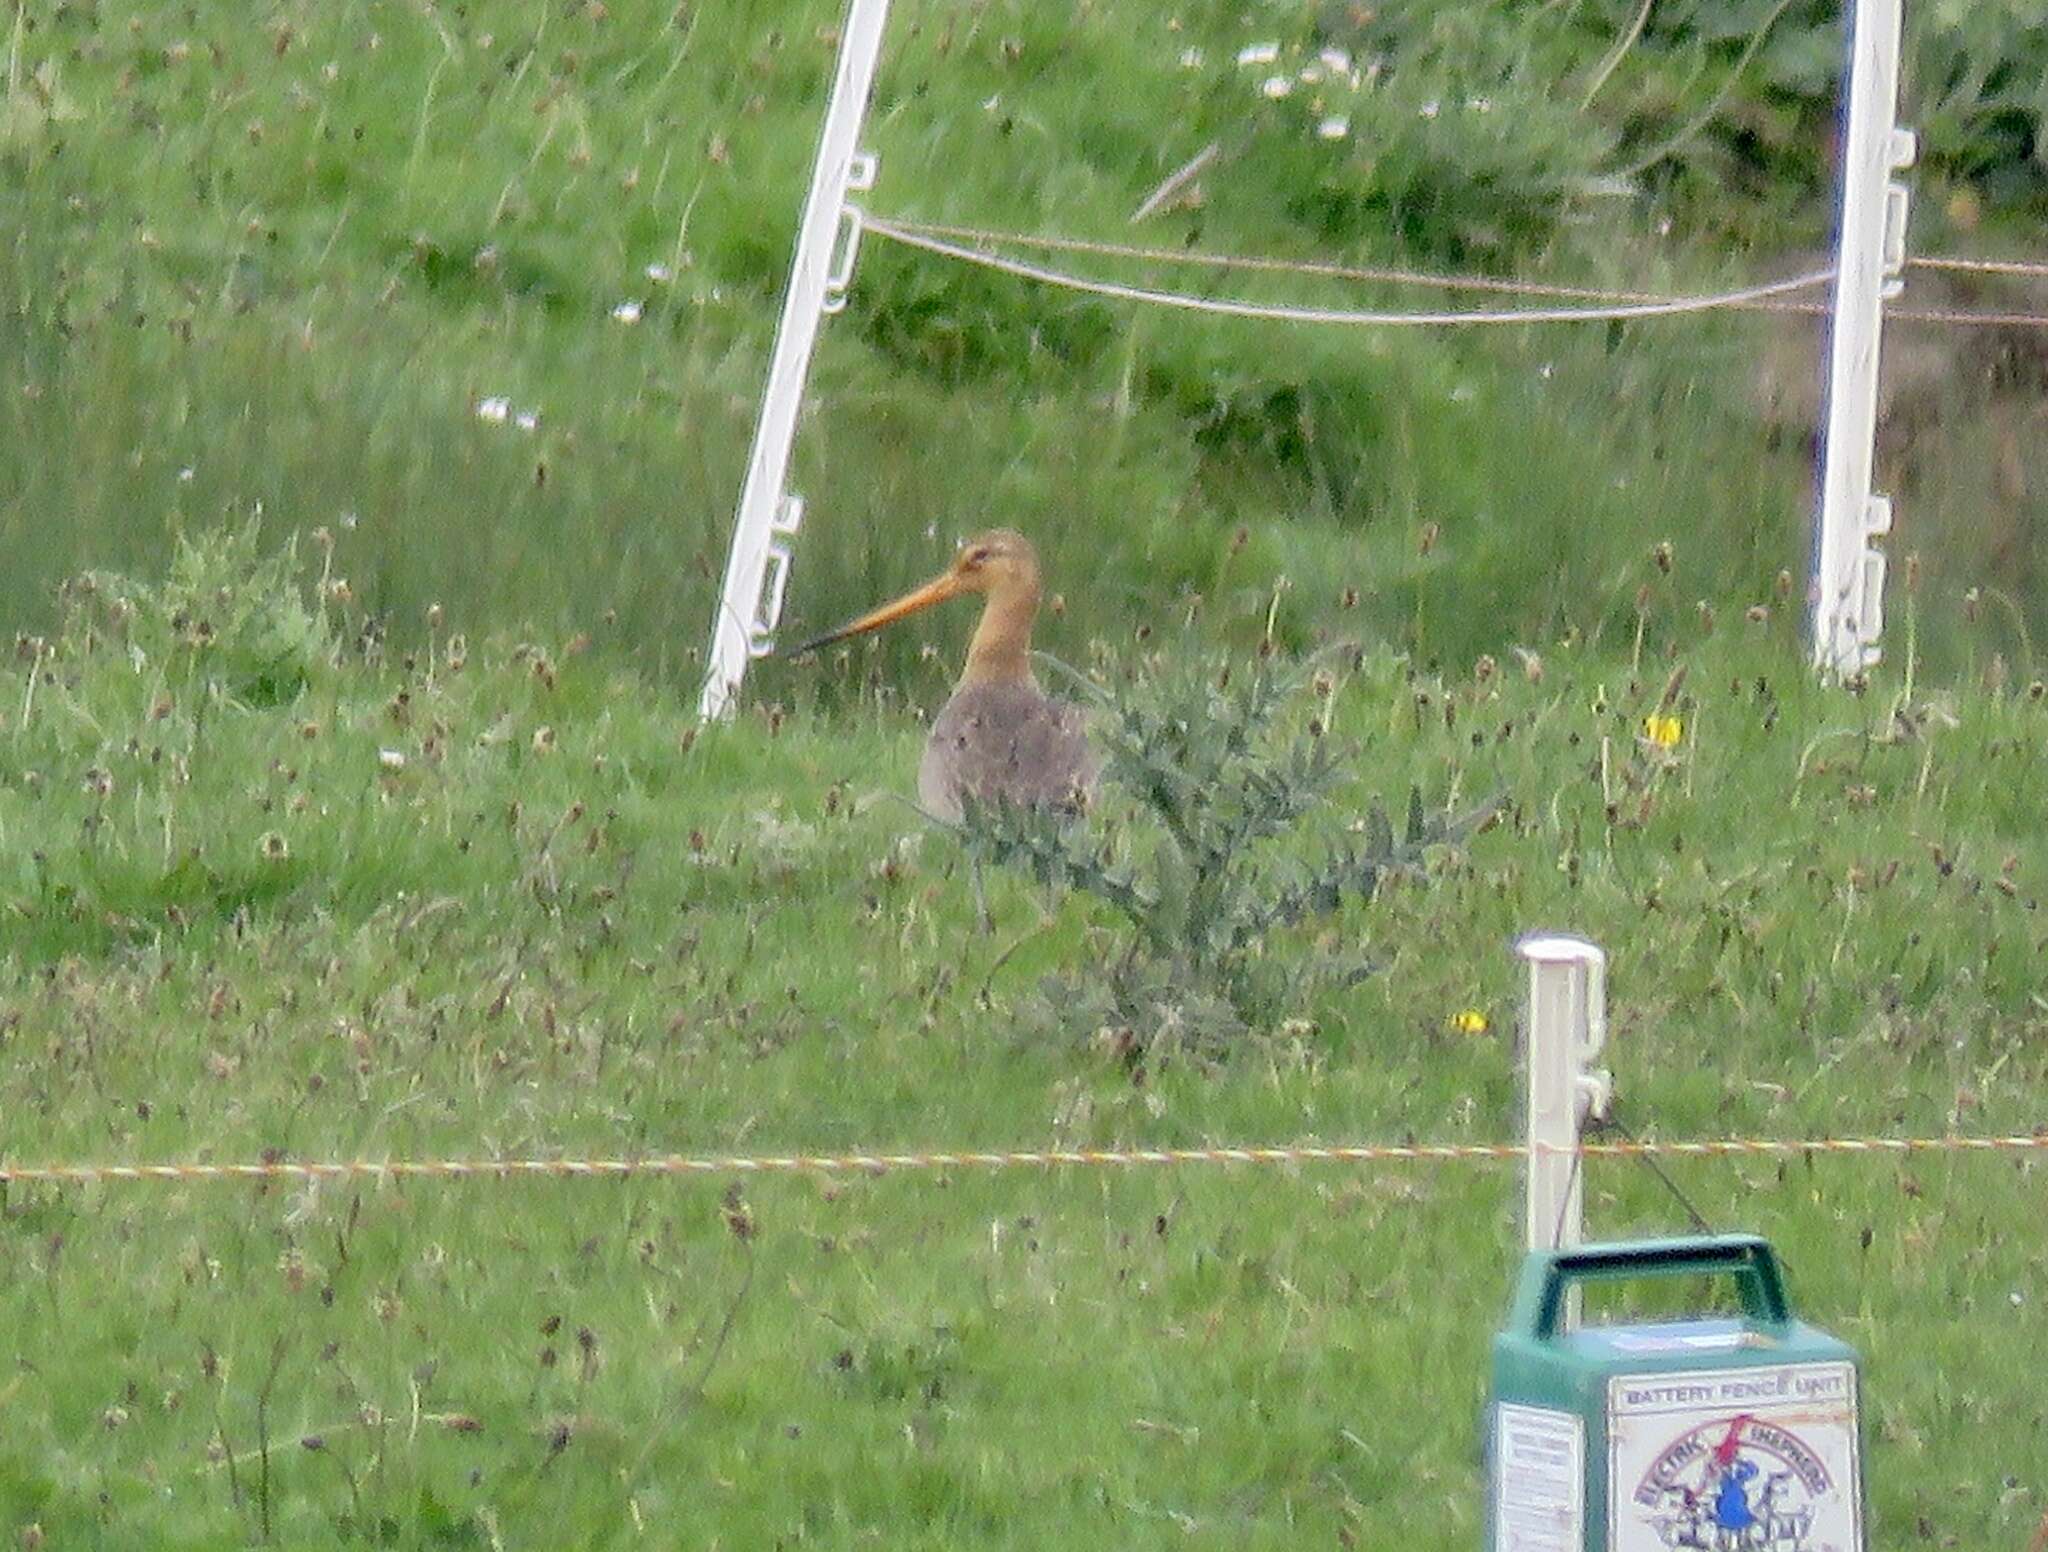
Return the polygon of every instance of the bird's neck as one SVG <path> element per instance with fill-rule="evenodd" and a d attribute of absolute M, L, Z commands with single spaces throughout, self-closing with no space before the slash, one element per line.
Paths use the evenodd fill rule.
<path fill-rule="evenodd" d="M 1034 682 L 1029 659 L 1032 628 L 1039 601 L 1038 589 L 1032 586 L 990 595 L 970 645 L 962 683 L 1005 683 L 1030 685 Z"/>

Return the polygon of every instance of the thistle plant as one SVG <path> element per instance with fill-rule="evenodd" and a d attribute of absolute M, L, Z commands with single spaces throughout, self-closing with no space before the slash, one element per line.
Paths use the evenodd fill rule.
<path fill-rule="evenodd" d="M 1459 814 L 1432 808 L 1411 788 L 1399 831 L 1377 797 L 1352 810 L 1343 799 L 1363 751 L 1339 746 L 1327 726 L 1338 683 L 1329 668 L 1287 662 L 1266 651 L 1246 665 L 1189 653 L 1107 685 L 1073 675 L 1099 703 L 1091 730 L 1104 755 L 1104 790 L 1086 824 L 1040 809 L 982 805 L 968 809 L 961 830 L 975 859 L 1024 870 L 1049 889 L 1093 896 L 1121 918 L 1120 943 L 1101 970 L 1047 988 L 1061 1023 L 1116 1028 L 1134 1050 L 1169 1031 L 1196 1048 L 1219 1048 L 1245 1033 L 1274 1028 L 1320 987 L 1356 981 L 1372 970 L 1362 947 L 1335 953 L 1281 942 L 1290 931 L 1370 900 L 1391 873 L 1424 878 L 1430 850 L 1467 837 L 1495 811 L 1493 800 Z"/>

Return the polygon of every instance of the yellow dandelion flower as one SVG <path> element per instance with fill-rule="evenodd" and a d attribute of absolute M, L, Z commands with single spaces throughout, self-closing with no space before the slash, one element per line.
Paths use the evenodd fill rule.
<path fill-rule="evenodd" d="M 1491 1025 L 1484 1011 L 1474 1008 L 1466 1008 L 1452 1014 L 1447 1022 L 1452 1032 L 1465 1035 L 1480 1035 L 1486 1033 Z"/>
<path fill-rule="evenodd" d="M 1681 742 L 1683 735 L 1683 720 L 1674 715 L 1660 713 L 1647 716 L 1643 723 L 1645 738 L 1660 749 L 1672 749 Z"/>

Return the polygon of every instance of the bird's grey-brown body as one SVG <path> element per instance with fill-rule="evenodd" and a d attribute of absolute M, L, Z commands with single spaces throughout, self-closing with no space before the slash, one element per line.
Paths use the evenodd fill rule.
<path fill-rule="evenodd" d="M 954 824 L 962 820 L 965 801 L 1078 811 L 1084 806 L 1099 774 L 1100 759 L 1088 741 L 1086 719 L 1080 708 L 1044 695 L 1030 667 L 1030 639 L 1041 596 L 1038 558 L 1027 538 L 1011 529 L 995 529 L 964 542 L 947 570 L 917 589 L 795 649 L 800 653 L 886 624 L 950 598 L 976 593 L 985 599 L 960 682 L 933 725 L 920 766 L 918 787 L 923 808 L 935 817 Z"/>
<path fill-rule="evenodd" d="M 1075 810 L 1084 806 L 1099 776 L 1100 759 L 1088 740 L 1085 715 L 1078 706 L 1046 696 L 1033 681 L 962 684 L 935 719 L 920 765 L 918 787 L 921 804 L 930 814 L 955 824 L 963 817 L 963 798 L 982 804 L 1005 802 L 1021 806 Z"/>

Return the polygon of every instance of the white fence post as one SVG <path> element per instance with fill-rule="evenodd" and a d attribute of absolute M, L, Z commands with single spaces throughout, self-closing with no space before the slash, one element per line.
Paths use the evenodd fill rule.
<path fill-rule="evenodd" d="M 784 492 L 798 415 L 822 315 L 842 308 L 859 240 L 858 214 L 846 203 L 847 192 L 872 186 L 876 159 L 857 151 L 887 17 L 888 0 L 849 0 L 838 62 L 799 233 L 712 632 L 699 716 L 706 720 L 723 714 L 741 683 L 750 660 L 771 650 L 790 566 L 790 542 L 802 518 L 802 499 Z"/>
<path fill-rule="evenodd" d="M 1849 109 L 1842 158 L 1840 225 L 1830 330 L 1821 502 L 1810 591 L 1815 667 L 1836 676 L 1848 676 L 1879 659 L 1886 556 L 1869 542 L 1891 528 L 1890 500 L 1872 491 L 1883 303 L 1903 269 L 1908 195 L 1889 174 L 1912 163 L 1915 138 L 1895 125 L 1902 26 L 1902 0 L 1853 0 L 1849 62 Z"/>
<path fill-rule="evenodd" d="M 1584 1118 L 1605 1114 L 1611 1098 L 1611 1076 L 1592 1065 L 1605 1043 L 1605 951 L 1584 938 L 1557 934 L 1533 934 L 1520 939 L 1515 950 L 1530 966 L 1526 1025 L 1527 1098 L 1527 1244 L 1530 1249 L 1570 1248 L 1582 1242 L 1582 1184 L 1576 1151 Z"/>

